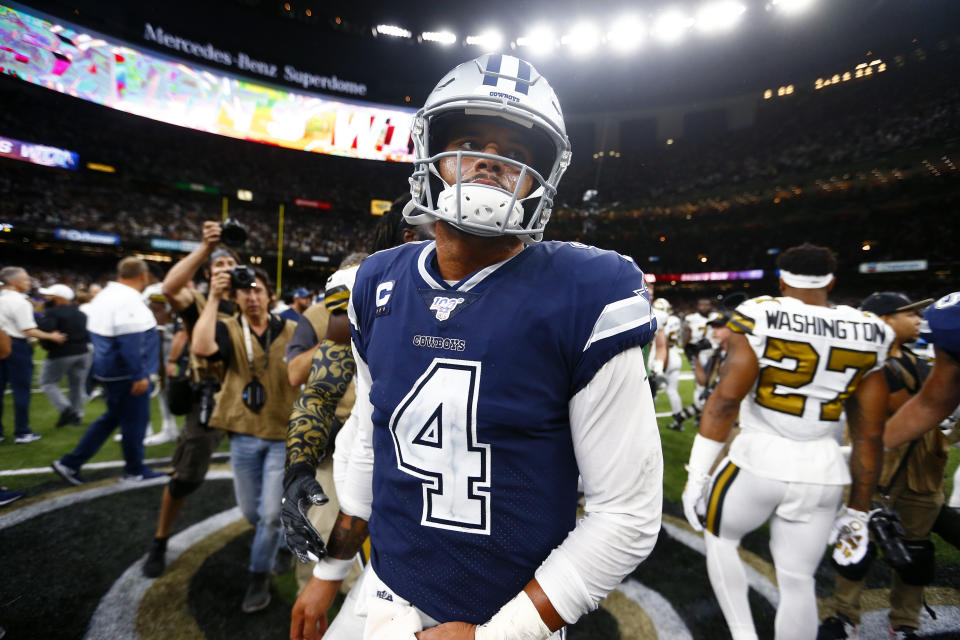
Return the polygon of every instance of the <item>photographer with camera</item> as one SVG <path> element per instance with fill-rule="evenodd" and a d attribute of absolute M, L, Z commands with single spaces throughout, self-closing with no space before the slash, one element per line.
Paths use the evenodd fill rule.
<path fill-rule="evenodd" d="M 886 451 L 875 500 L 882 508 L 872 510 L 869 526 L 872 537 L 869 551 L 861 562 L 841 567 L 835 564 L 837 575 L 833 600 L 836 613 L 823 621 L 817 637 L 824 639 L 853 637 L 860 620 L 860 597 L 866 576 L 878 547 L 894 570 L 891 577 L 890 610 L 891 638 L 917 638 L 924 586 L 932 581 L 934 573 L 934 547 L 929 535 L 945 500 L 943 480 L 949 445 L 940 429 L 933 429 L 911 441 Z M 902 293 L 881 292 L 870 295 L 862 303 L 859 309 L 879 315 L 896 333 L 883 370 L 889 387 L 888 416 L 892 414 L 919 391 L 930 371 L 928 363 L 903 344 L 917 340 L 921 321 L 920 310 L 932 303 L 932 299 L 914 302 Z"/>
<path fill-rule="evenodd" d="M 207 425 L 213 408 L 214 394 L 219 390 L 222 365 L 204 362 L 191 354 L 186 377 L 172 376 L 168 378 L 168 395 L 173 413 L 187 412 L 173 456 L 173 475 L 163 493 L 156 529 L 143 570 L 145 577 L 156 578 L 165 570 L 167 541 L 174 523 L 187 497 L 201 485 L 209 468 L 211 455 L 220 446 L 224 433 Z M 208 300 L 201 292 L 191 286 L 196 273 L 202 270 L 206 279 L 231 271 L 238 266 L 238 257 L 229 249 L 219 246 L 221 239 L 221 224 L 214 221 L 205 221 L 201 244 L 171 268 L 164 279 L 162 291 L 174 313 L 178 314 L 189 337 Z M 235 315 L 235 305 L 229 300 L 229 290 L 211 298 L 219 320 L 225 320 Z M 176 355 L 171 351 L 170 360 L 174 361 Z"/>
<path fill-rule="evenodd" d="M 211 279 L 210 295 L 215 298 L 229 291 L 240 312 L 239 317 L 218 321 L 216 309 L 209 306 L 204 309 L 195 327 L 192 346 L 193 353 L 209 360 L 222 362 L 224 369 L 222 386 L 209 425 L 229 432 L 236 499 L 245 517 L 256 529 L 250 557 L 248 586 L 241 607 L 244 612 L 251 613 L 265 608 L 270 604 L 269 576 L 282 541 L 280 517 L 288 417 L 300 390 L 288 384 L 285 351 L 295 329 L 295 323 L 269 313 L 271 280 L 262 269 L 240 266 L 230 272 L 221 272 Z"/>

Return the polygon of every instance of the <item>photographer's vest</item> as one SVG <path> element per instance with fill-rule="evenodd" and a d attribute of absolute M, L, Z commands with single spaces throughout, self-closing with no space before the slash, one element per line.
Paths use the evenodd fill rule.
<path fill-rule="evenodd" d="M 884 453 L 884 462 L 878 486 L 885 487 L 894 484 L 890 489 L 894 492 L 905 484 L 911 491 L 924 494 L 934 494 L 942 492 L 946 464 L 950 444 L 939 428 L 934 428 L 916 439 Z M 884 366 L 889 388 L 894 392 L 905 388 L 911 396 L 917 394 L 929 373 L 929 367 L 907 348 L 903 346 L 901 356 L 890 356 Z M 905 464 L 905 471 L 898 474 L 898 470 Z"/>
<path fill-rule="evenodd" d="M 194 384 L 204 378 L 213 377 L 222 382 L 224 370 L 222 361 L 209 361 L 194 354 L 188 343 L 185 347 L 189 354 L 189 374 Z M 200 291 L 192 290 L 194 300 L 193 304 L 197 307 L 197 318 L 201 315 L 206 303 L 206 297 Z M 236 316 L 224 313 L 218 308 L 217 321 L 224 322 Z M 185 322 L 184 326 L 188 334 L 188 338 L 192 340 L 193 325 Z"/>
<path fill-rule="evenodd" d="M 244 403 L 242 397 L 244 388 L 252 379 L 241 322 L 236 318 L 221 320 L 229 333 L 232 352 L 222 383 L 221 391 L 216 395 L 216 406 L 209 422 L 211 426 L 231 432 L 245 434 L 269 440 L 286 440 L 289 417 L 300 388 L 289 385 L 285 355 L 286 347 L 292 337 L 296 324 L 285 320 L 282 331 L 268 344 L 269 358 L 265 358 L 263 349 L 259 340 L 253 336 L 251 343 L 254 359 L 253 373 L 258 377 L 265 390 L 265 403 L 258 413 L 251 411 Z M 269 368 L 265 370 L 265 359 Z"/>

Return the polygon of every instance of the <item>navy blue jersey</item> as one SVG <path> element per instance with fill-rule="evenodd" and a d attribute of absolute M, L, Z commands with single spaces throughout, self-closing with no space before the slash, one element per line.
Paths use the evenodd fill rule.
<path fill-rule="evenodd" d="M 938 300 L 926 310 L 924 316 L 930 326 L 931 336 L 930 340 L 935 347 L 948 353 L 956 359 L 960 361 L 960 292 L 954 292 L 943 297 Z"/>
<path fill-rule="evenodd" d="M 615 354 L 650 341 L 656 330 L 642 273 L 633 262 L 615 253 L 575 244 L 548 242 L 528 247 L 508 261 L 485 269 L 451 286 L 444 282 L 435 265 L 435 243 L 412 243 L 372 255 L 360 267 L 351 299 L 354 342 L 359 355 L 368 364 L 372 379 L 374 469 L 372 514 L 369 522 L 375 571 L 390 588 L 438 621 L 484 622 L 522 589 L 548 554 L 561 543 L 575 524 L 578 476 L 567 403 Z"/>

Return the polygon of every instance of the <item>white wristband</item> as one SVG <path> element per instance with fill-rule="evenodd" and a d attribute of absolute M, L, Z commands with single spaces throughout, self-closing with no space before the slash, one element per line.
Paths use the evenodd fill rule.
<path fill-rule="evenodd" d="M 522 591 L 507 603 L 486 623 L 477 627 L 475 633 L 475 640 L 546 640 L 552 633 L 543 621 L 532 601 L 526 593 Z"/>
<path fill-rule="evenodd" d="M 710 469 L 723 448 L 724 443 L 709 439 L 703 436 L 698 433 L 695 437 L 686 469 L 690 473 L 709 474 Z"/>
<path fill-rule="evenodd" d="M 313 576 L 318 579 L 332 581 L 339 581 L 345 579 L 349 573 L 355 560 L 353 558 L 347 559 L 338 559 L 327 556 L 318 561 L 313 570 Z"/>

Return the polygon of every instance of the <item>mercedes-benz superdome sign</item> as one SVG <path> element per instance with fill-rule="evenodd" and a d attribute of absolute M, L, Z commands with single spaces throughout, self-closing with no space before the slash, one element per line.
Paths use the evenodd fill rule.
<path fill-rule="evenodd" d="M 168 32 L 161 27 L 147 22 L 144 29 L 144 39 L 174 50 L 245 71 L 299 85 L 306 89 L 314 88 L 324 91 L 334 91 L 357 96 L 365 96 L 368 88 L 362 83 L 341 79 L 336 76 L 323 76 L 296 69 L 293 65 L 287 64 L 282 66 L 255 59 L 244 51 L 232 53 L 217 47 L 211 43 L 199 43 Z"/>
<path fill-rule="evenodd" d="M 193 129 L 300 150 L 365 159 L 411 162 L 410 133 L 415 110 L 290 90 L 277 85 L 255 82 L 192 62 L 149 51 L 28 9 L 8 5 L 0 3 L 0 65 L 5 73 L 32 83 L 125 112 Z M 159 45 L 197 56 L 201 50 L 213 57 L 219 51 L 216 47 L 184 40 L 151 27 Z M 335 90 L 345 85 L 335 77 L 315 81 L 308 79 L 299 83 Z M 272 77 L 270 68 L 243 54 L 244 72 L 260 68 L 260 75 Z M 230 57 L 232 66 L 238 66 L 239 54 L 219 52 Z M 282 67 L 276 73 L 287 74 Z"/>

